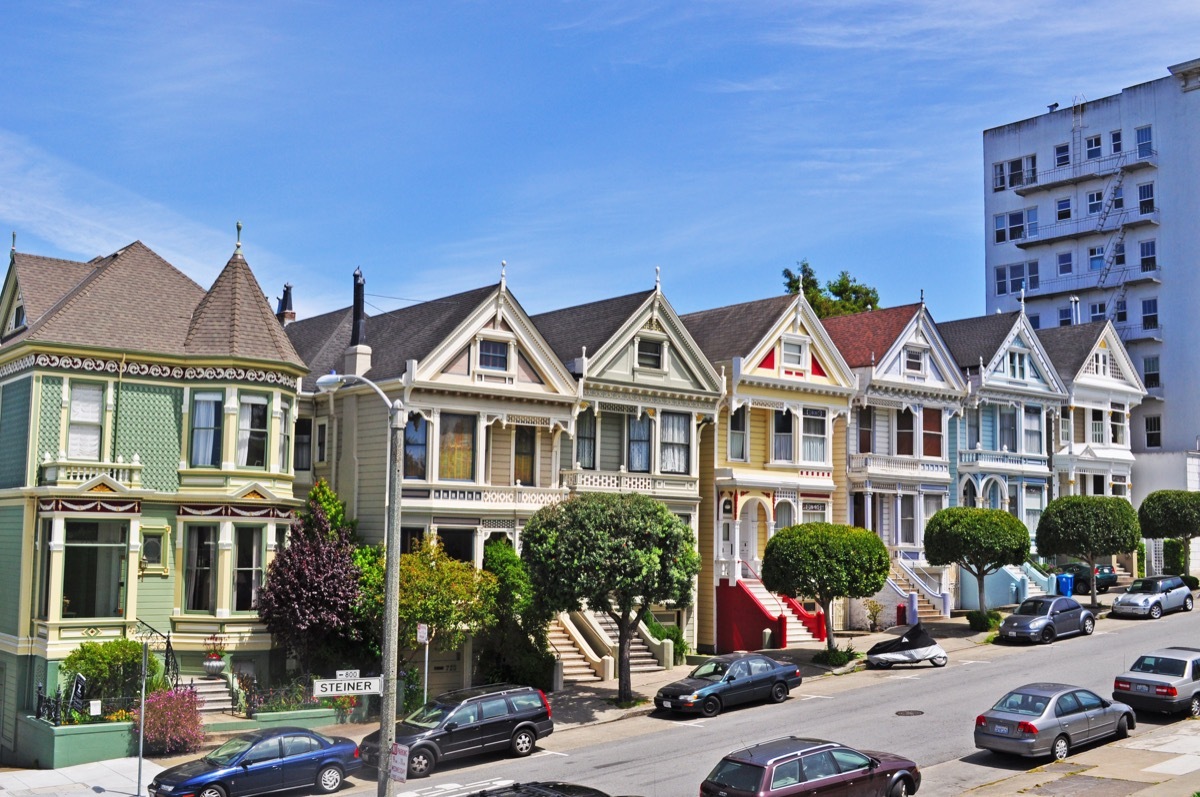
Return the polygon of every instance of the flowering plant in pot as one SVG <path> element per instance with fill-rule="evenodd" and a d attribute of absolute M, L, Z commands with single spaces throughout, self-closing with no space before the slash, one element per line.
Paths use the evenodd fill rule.
<path fill-rule="evenodd" d="M 222 635 L 214 633 L 204 640 L 205 655 L 202 665 L 206 673 L 210 676 L 215 677 L 221 673 L 225 667 L 224 656 L 226 652 L 225 639 Z"/>

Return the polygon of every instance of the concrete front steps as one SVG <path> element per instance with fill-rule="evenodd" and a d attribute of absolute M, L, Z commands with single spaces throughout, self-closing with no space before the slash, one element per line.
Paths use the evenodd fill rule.
<path fill-rule="evenodd" d="M 890 567 L 889 580 L 905 593 L 916 593 L 917 597 L 918 617 L 922 622 L 943 619 L 942 614 L 917 587 L 911 580 L 904 571 L 892 563 Z M 913 618 L 908 618 L 911 624 Z"/>
<path fill-rule="evenodd" d="M 659 663 L 641 637 L 635 631 L 630 642 L 630 672 L 649 672 L 660 671 L 664 669 Z M 606 612 L 593 612 L 592 615 L 599 626 L 615 644 L 619 639 L 617 624 Z"/>
<path fill-rule="evenodd" d="M 191 675 L 183 674 L 180 679 L 180 684 L 192 687 L 201 701 L 200 710 L 202 716 L 206 718 L 212 715 L 228 715 L 232 714 L 233 705 L 232 698 L 228 683 L 222 678 L 211 678 L 201 675 Z"/>
<path fill-rule="evenodd" d="M 563 678 L 565 682 L 577 683 L 581 682 L 600 681 L 601 679 L 588 664 L 585 657 L 575 644 L 560 620 L 556 618 L 550 624 L 548 636 L 550 646 L 557 658 L 561 660 L 563 668 Z"/>
<path fill-rule="evenodd" d="M 1047 594 L 1036 581 L 1032 579 L 1028 579 L 1028 588 L 1027 597 L 1040 597 Z M 1004 570 L 1015 579 L 1019 579 L 1026 576 L 1026 574 L 1022 567 L 1013 565 L 1005 565 Z"/>
<path fill-rule="evenodd" d="M 815 638 L 801 619 L 785 601 L 768 590 L 759 579 L 744 576 L 741 581 L 755 598 L 770 612 L 784 615 L 786 623 L 787 644 L 789 647 L 806 642 L 813 642 Z"/>

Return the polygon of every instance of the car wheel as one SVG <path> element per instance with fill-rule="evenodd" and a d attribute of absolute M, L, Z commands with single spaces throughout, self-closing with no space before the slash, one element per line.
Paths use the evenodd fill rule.
<path fill-rule="evenodd" d="M 722 707 L 719 699 L 714 696 L 710 696 L 703 701 L 700 712 L 704 718 L 711 718 L 717 716 L 720 712 Z"/>
<path fill-rule="evenodd" d="M 1090 586 L 1087 584 L 1082 582 L 1076 581 L 1073 586 L 1072 593 L 1078 595 L 1090 592 Z"/>
<path fill-rule="evenodd" d="M 1055 761 L 1063 761 L 1070 755 L 1070 744 L 1067 736 L 1061 735 L 1054 740 L 1052 747 L 1052 754 Z"/>
<path fill-rule="evenodd" d="M 1047 626 L 1042 632 L 1040 636 L 1040 641 L 1045 644 L 1050 644 L 1056 639 L 1056 632 L 1052 626 Z"/>
<path fill-rule="evenodd" d="M 199 797 L 227 797 L 225 790 L 220 786 L 216 784 L 213 784 L 206 787 L 201 791 L 199 793 Z"/>
<path fill-rule="evenodd" d="M 771 702 L 776 703 L 780 703 L 787 699 L 788 695 L 788 689 L 786 684 L 781 682 L 777 682 L 772 687 L 770 695 Z"/>
<path fill-rule="evenodd" d="M 1129 720 L 1128 715 L 1122 715 L 1118 722 L 1116 729 L 1115 738 L 1119 740 L 1127 738 L 1129 734 Z"/>
<path fill-rule="evenodd" d="M 943 667 L 947 664 L 948 660 L 948 656 L 943 655 L 941 656 L 936 656 L 931 659 L 931 662 L 934 667 Z"/>
<path fill-rule="evenodd" d="M 536 735 L 530 730 L 526 728 L 517 731 L 512 738 L 511 743 L 511 748 L 514 755 L 518 757 L 522 757 L 530 755 L 534 750 L 536 743 Z"/>
<path fill-rule="evenodd" d="M 906 777 L 901 777 L 894 783 L 888 793 L 888 797 L 907 797 L 912 793 L 910 783 Z"/>
<path fill-rule="evenodd" d="M 408 764 L 408 773 L 410 778 L 425 777 L 432 773 L 436 765 L 436 761 L 432 753 L 426 748 L 418 748 L 410 752 Z"/>
<path fill-rule="evenodd" d="M 337 766 L 329 765 L 320 770 L 317 776 L 315 785 L 318 792 L 324 794 L 330 794 L 336 792 L 340 787 L 343 780 L 343 776 L 341 770 Z"/>
<path fill-rule="evenodd" d="M 1090 635 L 1093 633 L 1095 626 L 1095 619 L 1089 617 L 1084 620 L 1082 627 L 1082 631 L 1083 635 Z"/>
<path fill-rule="evenodd" d="M 1183 611 L 1192 611 L 1194 606 L 1194 601 L 1193 597 L 1189 595 L 1185 600 L 1183 607 Z"/>
<path fill-rule="evenodd" d="M 1149 613 L 1149 617 L 1156 620 L 1161 618 L 1163 613 L 1162 607 L 1160 603 L 1156 603 L 1150 607 Z"/>
<path fill-rule="evenodd" d="M 879 669 L 888 669 L 894 664 L 889 661 L 880 661 L 873 664 L 872 666 Z"/>
<path fill-rule="evenodd" d="M 1191 698 L 1189 709 L 1190 715 L 1194 718 L 1200 718 L 1200 694 L 1196 694 Z"/>
<path fill-rule="evenodd" d="M 1098 587 L 1098 590 L 1097 590 L 1099 594 L 1105 594 L 1108 592 L 1109 588 L 1108 586 L 1104 586 L 1102 587 Z"/>

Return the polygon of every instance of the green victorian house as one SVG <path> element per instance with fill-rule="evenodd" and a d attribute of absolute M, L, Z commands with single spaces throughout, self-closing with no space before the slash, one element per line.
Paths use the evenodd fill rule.
<path fill-rule="evenodd" d="M 272 640 L 253 609 L 255 592 L 299 502 L 293 496 L 292 438 L 298 383 L 307 370 L 284 333 L 238 247 L 208 291 L 137 241 L 112 254 L 81 263 L 13 252 L 0 296 L 0 761 L 19 761 L 24 719 L 34 707 L 39 684 L 57 687 L 59 663 L 82 642 L 169 633 L 182 672 L 199 674 L 206 636 L 224 634 L 232 670 L 266 673 Z"/>

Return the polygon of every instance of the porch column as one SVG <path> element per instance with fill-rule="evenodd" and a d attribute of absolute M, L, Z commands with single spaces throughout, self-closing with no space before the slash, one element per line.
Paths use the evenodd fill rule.
<path fill-rule="evenodd" d="M 735 498 L 734 508 L 735 512 L 734 516 L 729 519 L 732 529 L 732 548 L 731 552 L 732 560 L 732 584 L 735 585 L 740 582 L 740 575 L 741 555 L 740 544 L 741 524 Z"/>
<path fill-rule="evenodd" d="M 236 467 L 237 451 L 239 436 L 239 409 L 237 388 L 231 386 L 226 388 L 223 410 L 224 414 L 222 441 L 222 470 L 232 470 Z"/>
<path fill-rule="evenodd" d="M 232 521 L 220 521 L 217 551 L 217 587 L 215 616 L 219 618 L 227 618 L 231 616 L 233 581 L 233 535 L 234 525 Z"/>
<path fill-rule="evenodd" d="M 130 621 L 136 619 L 138 615 L 137 606 L 140 553 L 142 547 L 140 518 L 130 518 L 129 523 L 128 554 L 125 571 L 121 576 L 126 585 L 125 594 L 124 617 Z"/>
<path fill-rule="evenodd" d="M 54 517 L 51 522 L 51 532 L 49 544 L 49 556 L 50 560 L 47 608 L 47 621 L 52 622 L 60 622 L 62 618 L 63 584 L 63 577 L 65 542 L 65 519 L 61 517 Z"/>
<path fill-rule="evenodd" d="M 439 481 L 440 465 L 440 409 L 435 408 L 431 412 L 426 424 L 427 433 L 426 442 L 426 452 L 427 466 L 426 477 L 429 482 Z"/>

